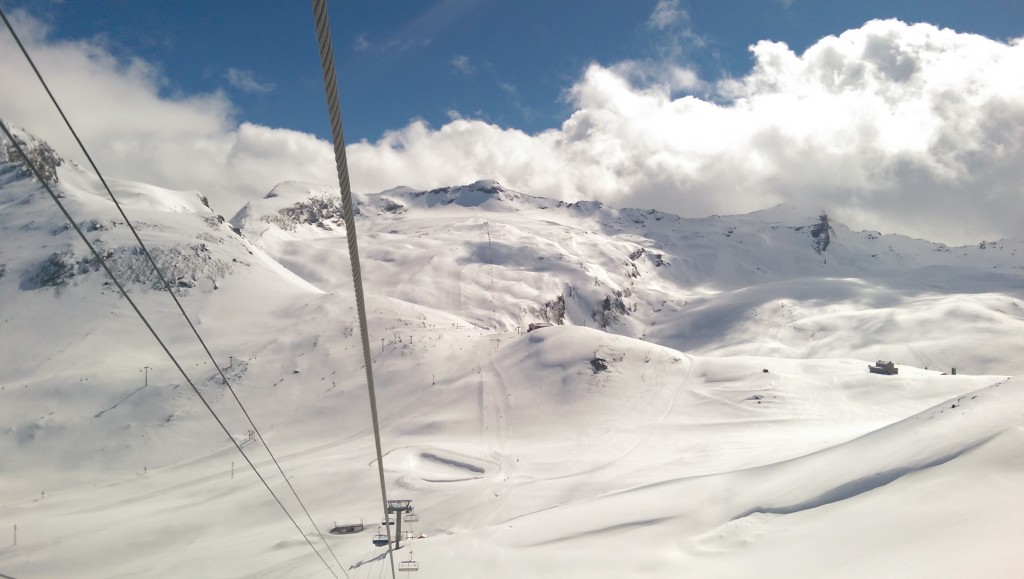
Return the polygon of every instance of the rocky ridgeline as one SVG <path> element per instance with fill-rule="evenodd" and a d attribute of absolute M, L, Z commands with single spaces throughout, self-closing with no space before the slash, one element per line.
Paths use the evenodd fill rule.
<path fill-rule="evenodd" d="M 17 129 L 8 124 L 3 124 L 11 132 L 15 142 L 8 141 L 4 134 L 2 145 L 3 159 L 7 164 L 0 169 L 0 179 L 6 174 L 14 178 L 36 178 L 30 167 L 30 162 L 39 172 L 43 181 L 52 185 L 58 183 L 57 167 L 63 165 L 64 161 L 49 144 Z M 25 152 L 26 160 L 19 151 L 19 147 Z"/>
<path fill-rule="evenodd" d="M 56 210 L 47 194 L 31 182 L 38 181 L 14 143 L 4 140 L 0 145 L 0 184 L 13 195 L 6 200 L 17 204 L 18 211 L 8 210 L 0 228 L 17 232 L 17 244 L 6 243 L 8 251 L 0 250 L 0 277 L 17 277 L 19 289 L 30 291 L 52 287 L 60 292 L 93 276 L 100 276 L 104 285 L 111 286 L 98 258 L 81 243 L 77 234 Z M 231 242 L 245 243 L 230 232 L 222 217 L 213 214 L 204 198 L 200 195 L 201 213 L 167 212 L 168 222 L 152 213 L 145 221 L 135 220 L 137 229 L 174 233 L 169 236 L 163 234 L 147 243 L 153 259 L 170 285 L 182 294 L 193 288 L 209 291 L 217 288 L 217 283 L 231 273 L 234 264 L 218 247 Z M 93 215 L 77 223 L 120 283 L 163 291 L 163 283 L 122 219 Z M 47 143 L 20 130 L 11 129 L 14 139 L 47 183 L 58 186 L 55 191 L 73 215 L 81 215 L 84 208 L 94 213 L 98 210 L 114 215 L 113 204 L 104 197 L 101 205 L 85 193 L 61 183 L 59 170 L 65 163 Z M 178 192 L 168 192 L 172 201 Z"/>
<path fill-rule="evenodd" d="M 227 276 L 232 270 L 231 264 L 214 257 L 206 243 L 197 243 L 177 246 L 149 248 L 151 255 L 168 283 L 178 291 L 194 288 L 203 280 L 209 280 L 215 290 L 218 280 Z M 73 284 L 78 277 L 102 270 L 99 260 L 91 254 L 80 258 L 71 248 L 50 254 L 28 279 L 27 288 L 51 287 L 61 289 Z M 109 268 L 121 284 L 138 284 L 153 290 L 165 289 L 158 275 L 139 247 L 118 247 L 113 249 L 101 249 L 100 253 Z"/>
<path fill-rule="evenodd" d="M 325 193 L 321 195 L 311 195 L 307 200 L 298 202 L 290 206 L 280 209 L 274 214 L 262 216 L 263 221 L 276 225 L 282 229 L 289 231 L 294 231 L 296 226 L 304 224 L 312 225 L 325 230 L 331 230 L 344 227 L 344 216 L 342 200 L 340 196 Z M 358 211 L 354 206 L 353 211 L 358 215 Z"/>

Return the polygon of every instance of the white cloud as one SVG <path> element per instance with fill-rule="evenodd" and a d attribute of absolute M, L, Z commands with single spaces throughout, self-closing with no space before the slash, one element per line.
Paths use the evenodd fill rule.
<path fill-rule="evenodd" d="M 654 29 L 661 30 L 668 28 L 682 21 L 684 22 L 688 20 L 688 15 L 685 10 L 679 7 L 679 0 L 659 0 L 648 21 L 648 26 Z"/>
<path fill-rule="evenodd" d="M 702 84 L 691 71 L 652 73 L 651 64 L 623 63 L 611 67 L 592 64 L 567 93 L 575 112 L 557 129 L 534 135 L 461 118 L 435 130 L 418 121 L 375 142 L 351 146 L 350 157 L 362 189 L 381 189 L 395 184 L 395 175 L 410 175 L 409 185 L 429 187 L 491 176 L 529 193 L 570 199 L 595 197 L 621 205 L 651 206 L 690 216 L 753 210 L 785 201 L 828 210 L 853 225 L 959 242 L 1019 234 L 1024 210 L 1024 78 L 1024 44 L 1004 43 L 923 24 L 910 25 L 893 20 L 874 21 L 836 37 L 825 37 L 799 56 L 783 44 L 763 41 L 750 48 L 756 64 L 747 76 L 718 83 L 714 100 L 672 95 L 678 89 Z"/>
<path fill-rule="evenodd" d="M 216 210 L 230 215 L 249 199 L 260 197 L 281 180 L 298 179 L 327 183 L 335 179 L 331 146 L 312 135 L 236 122 L 233 104 L 220 92 L 178 98 L 161 95 L 161 86 L 166 83 L 155 68 L 143 60 L 118 60 L 101 46 L 89 41 L 66 42 L 48 40 L 45 25 L 17 10 L 9 17 L 48 83 L 105 176 L 138 180 L 170 187 L 201 190 L 209 196 Z M 49 141 L 62 155 L 84 164 L 84 159 L 33 73 L 8 33 L 0 36 L 0 61 L 4 62 L 3 85 L 0 95 L 0 113 L 7 120 Z"/>
<path fill-rule="evenodd" d="M 678 0 L 659 0 L 648 20 L 647 26 L 652 32 L 652 37 L 656 44 L 656 50 L 659 54 L 661 62 L 682 61 L 691 50 L 701 48 L 706 45 L 706 40 L 694 32 L 689 14 L 686 10 L 680 7 Z"/>
<path fill-rule="evenodd" d="M 366 34 L 358 34 L 353 42 L 353 50 L 356 52 L 364 52 L 368 50 L 371 46 L 367 38 Z"/>
<path fill-rule="evenodd" d="M 244 92 L 251 92 L 264 93 L 272 91 L 276 86 L 272 83 L 261 83 L 256 80 L 252 71 L 233 68 L 228 68 L 224 76 L 230 85 Z"/>
<path fill-rule="evenodd" d="M 351 143 L 348 149 L 353 186 L 362 192 L 404 185 L 424 188 L 494 178 L 527 193 L 565 199 L 599 199 L 622 206 L 654 207 L 688 216 L 756 210 L 786 201 L 825 211 L 853 226 L 903 232 L 949 242 L 975 241 L 1020 233 L 1024 202 L 1024 42 L 1005 43 L 922 24 L 910 25 L 876 20 L 836 37 L 823 38 L 800 55 L 779 43 L 761 41 L 750 48 L 756 64 L 747 75 L 709 85 L 687 67 L 631 62 L 590 66 L 565 93 L 573 112 L 558 128 L 532 135 L 454 113 L 443 127 L 431 127 L 419 119 L 372 142 Z M 168 186 L 198 189 L 208 194 L 218 210 L 230 214 L 247 199 L 261 196 L 278 182 L 291 178 L 329 184 L 335 181 L 331 147 L 312 135 L 236 122 L 231 102 L 220 92 L 173 99 L 161 94 L 162 78 L 143 60 L 118 60 L 95 43 L 50 41 L 39 22 L 17 13 L 16 23 L 45 75 L 106 174 Z M 0 110 L 6 119 L 37 133 L 67 155 L 75 148 L 10 39 L 0 39 L 0 59 L 5 65 Z"/>
<path fill-rule="evenodd" d="M 471 74 L 475 71 L 472 65 L 471 65 L 469 57 L 465 55 L 457 55 L 450 62 L 453 67 L 458 71 L 464 74 Z"/>

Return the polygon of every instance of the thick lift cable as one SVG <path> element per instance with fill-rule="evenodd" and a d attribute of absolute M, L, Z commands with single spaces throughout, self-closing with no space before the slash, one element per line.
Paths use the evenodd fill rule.
<path fill-rule="evenodd" d="M 28 62 L 52 102 L 85 156 L 112 201 L 139 245 L 143 253 L 151 265 L 163 287 L 169 293 L 177 307 L 215 368 L 221 377 L 223 382 L 228 389 L 270 457 L 310 522 L 338 565 L 347 576 L 346 571 L 313 519 L 292 484 L 264 439 L 261 433 L 231 385 L 224 372 L 216 361 L 212 353 L 203 339 L 167 280 L 120 204 L 97 166 L 50 89 L 44 78 L 11 24 L 2 8 L 0 8 L 0 16 Z M 177 364 L 174 358 L 141 313 L 128 298 L 133 307 L 153 334 L 164 348 L 173 361 Z M 47 184 L 31 164 L 26 156 L 22 155 L 29 164 L 34 173 L 43 185 L 47 187 L 48 192 L 53 196 Z M 110 276 L 122 291 L 128 297 L 101 258 L 100 262 Z M 64 209 L 61 203 L 56 201 L 64 214 L 71 222 L 71 217 Z M 97 257 L 99 256 L 86 238 L 82 236 L 86 243 Z M 12 137 L 5 127 L 4 132 L 14 141 Z M 185 375 L 186 380 L 192 385 L 191 380 Z M 77 226 L 72 220 L 72 224 L 77 231 Z M 242 452 L 240 447 L 236 442 L 236 447 Z M 196 391 L 202 400 L 202 395 Z M 213 414 L 213 409 L 207 406 Z M 215 413 L 214 417 L 220 422 Z M 262 476 L 257 473 L 263 481 Z M 279 498 L 277 503 L 281 504 Z M 250 466 L 254 467 L 250 461 Z M 20 146 L 18 149 L 21 153 Z M 205 398 L 203 401 L 206 405 Z"/>
<path fill-rule="evenodd" d="M 334 59 L 326 0 L 312 0 L 312 4 L 322 70 L 326 100 L 329 116 L 339 182 L 349 255 L 351 264 L 358 318 L 360 328 L 377 460 L 385 523 L 389 517 L 379 424 L 372 369 L 372 363 L 367 320 L 352 202 L 351 184 L 349 178 Z M 385 524 L 392 577 L 395 577 L 394 557 L 391 540 L 390 525 Z"/>

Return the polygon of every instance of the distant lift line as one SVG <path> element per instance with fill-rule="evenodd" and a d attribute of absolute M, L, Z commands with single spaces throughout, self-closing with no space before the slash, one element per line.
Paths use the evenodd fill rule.
<path fill-rule="evenodd" d="M 169 293 L 231 393 L 276 466 L 309 520 L 339 567 L 347 577 L 347 573 L 314 521 L 278 462 L 228 380 L 223 371 L 217 363 L 169 284 L 126 214 L 54 96 L 1 7 L 0 16 L 59 113 L 89 162 L 165 288 Z M 164 351 L 240 453 L 286 515 L 334 577 L 338 576 L 312 543 L 235 439 L 170 351 L 95 248 L 68 212 L 34 164 L 4 125 L 0 123 L 4 133 L 71 225 Z"/>
<path fill-rule="evenodd" d="M 306 541 L 332 574 L 337 577 L 333 570 L 320 553 L 312 544 L 266 481 L 256 468 L 230 432 L 160 337 L 117 278 L 113 274 L 106 262 L 88 239 L 60 201 L 48 183 L 42 179 L 41 173 L 14 138 L 5 124 L 0 123 L 0 128 L 29 167 L 33 174 L 39 180 L 71 225 L 75 230 L 122 295 L 130 305 L 165 352 L 171 361 L 211 414 L 228 437 L 243 456 L 247 462 Z"/>

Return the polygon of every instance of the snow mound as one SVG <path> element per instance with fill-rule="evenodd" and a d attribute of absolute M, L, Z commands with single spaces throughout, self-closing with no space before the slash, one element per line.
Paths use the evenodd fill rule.
<path fill-rule="evenodd" d="M 408 447 L 390 451 L 384 458 L 388 470 L 407 477 L 411 476 L 429 483 L 457 482 L 477 479 L 492 475 L 500 466 L 496 461 L 489 459 L 439 447 Z"/>
<path fill-rule="evenodd" d="M 1007 466 L 1024 441 L 1018 420 L 1024 408 L 1024 383 L 1011 379 L 953 399 L 843 444 L 779 463 L 739 471 L 658 482 L 515 518 L 512 522 L 511 545 L 578 553 L 582 546 L 590 563 L 610 569 L 627 568 L 601 551 L 615 542 L 641 544 L 663 535 L 673 537 L 690 570 L 703 576 L 734 576 L 758 561 L 769 562 L 772 576 L 813 577 L 835 572 L 839 560 L 844 577 L 879 572 L 878 560 L 888 560 L 885 577 L 911 571 L 947 576 L 981 569 L 1000 577 L 1018 565 L 1011 545 L 1024 529 L 1024 525 L 1014 513 L 1024 502 L 1004 492 L 1024 478 L 1021 469 Z M 979 483 L 996 494 L 964 496 L 966 489 Z M 824 533 L 836 542 L 820 542 L 815 536 Z M 886 554 L 899 552 L 899 564 Z M 804 547 L 811 543 L 819 544 L 812 553 Z M 841 528 L 829 522 L 844 519 Z M 549 551 L 556 561 L 558 551 Z"/>

